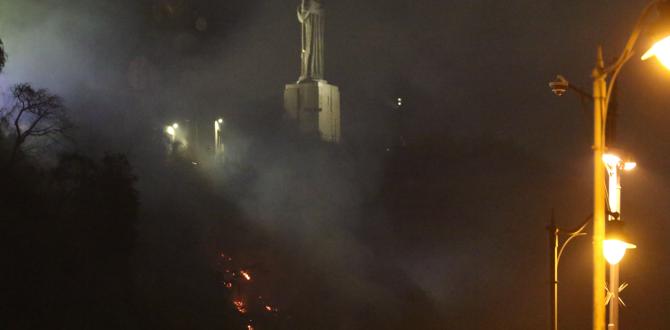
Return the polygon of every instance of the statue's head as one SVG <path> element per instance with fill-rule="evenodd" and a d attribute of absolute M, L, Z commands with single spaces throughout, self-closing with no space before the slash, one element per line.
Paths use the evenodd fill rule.
<path fill-rule="evenodd" d="M 322 0 L 309 0 L 309 8 L 316 9 L 321 9 L 322 7 Z"/>

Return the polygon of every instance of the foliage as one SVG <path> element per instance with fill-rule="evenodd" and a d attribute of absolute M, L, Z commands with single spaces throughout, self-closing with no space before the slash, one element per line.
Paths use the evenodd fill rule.
<path fill-rule="evenodd" d="M 75 328 L 118 329 L 129 320 L 129 305 L 132 283 L 130 258 L 135 244 L 135 229 L 139 204 L 134 186 L 136 179 L 125 156 L 117 154 L 110 154 L 97 161 L 80 154 L 67 154 L 62 156 L 57 166 L 51 170 L 43 170 L 33 167 L 28 161 L 18 164 L 0 177 L 0 207 L 3 211 L 0 221 L 1 259 L 7 261 L 0 273 L 1 292 L 0 308 L 0 328 Z"/>

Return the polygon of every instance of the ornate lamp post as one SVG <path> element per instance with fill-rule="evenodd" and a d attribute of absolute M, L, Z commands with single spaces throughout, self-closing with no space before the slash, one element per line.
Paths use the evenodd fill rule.
<path fill-rule="evenodd" d="M 633 56 L 635 46 L 642 31 L 648 24 L 650 14 L 657 10 L 661 19 L 666 18 L 670 10 L 667 0 L 653 0 L 643 10 L 620 56 L 611 64 L 606 66 L 604 61 L 601 47 L 597 48 L 596 65 L 591 74 L 593 81 L 593 90 L 592 94 L 594 107 L 593 131 L 594 135 L 593 148 L 594 184 L 593 193 L 593 330 L 605 330 L 605 279 L 606 267 L 603 255 L 603 242 L 605 238 L 606 209 L 605 166 L 602 160 L 606 150 L 605 139 L 607 112 L 616 80 L 622 68 Z M 642 61 L 656 56 L 662 64 L 670 67 L 670 33 L 667 33 L 643 55 Z M 556 94 L 560 94 L 569 88 L 569 82 L 563 78 L 549 84 Z M 659 24 L 664 22 L 660 19 Z"/>

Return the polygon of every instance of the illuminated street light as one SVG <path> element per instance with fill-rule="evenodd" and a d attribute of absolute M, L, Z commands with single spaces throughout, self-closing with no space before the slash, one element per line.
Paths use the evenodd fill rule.
<path fill-rule="evenodd" d="M 635 249 L 636 245 L 629 243 L 625 237 L 623 228 L 624 226 L 624 222 L 620 220 L 613 220 L 607 222 L 607 233 L 604 245 L 603 254 L 610 265 L 617 265 L 622 259 L 628 249 Z M 618 283 L 616 283 L 616 287 L 618 287 Z"/>
<path fill-rule="evenodd" d="M 617 239 L 607 239 L 603 242 L 604 248 L 603 252 L 606 259 L 610 265 L 617 265 L 621 261 L 624 256 L 627 249 L 633 249 L 637 246 Z"/>
<path fill-rule="evenodd" d="M 662 65 L 668 69 L 670 69 L 670 36 L 655 43 L 641 58 L 642 60 L 646 60 L 653 57 L 656 57 Z"/>
<path fill-rule="evenodd" d="M 179 127 L 178 123 L 174 122 L 173 124 L 166 126 L 165 131 L 169 136 L 170 138 L 170 142 L 173 143 L 176 141 L 177 130 Z"/>
<path fill-rule="evenodd" d="M 223 118 L 219 118 L 214 121 L 214 150 L 215 156 L 217 156 L 223 154 L 224 150 L 223 137 L 223 125 L 224 121 Z"/>
<path fill-rule="evenodd" d="M 643 10 L 622 52 L 616 60 L 612 63 L 605 65 L 602 47 L 597 47 L 596 65 L 591 74 L 593 81 L 593 93 L 587 97 L 593 101 L 594 126 L 593 155 L 594 184 L 593 191 L 593 265 L 592 293 L 593 301 L 593 330 L 605 330 L 605 288 L 606 264 L 602 254 L 605 237 L 606 209 L 605 167 L 603 156 L 606 149 L 605 136 L 608 110 L 616 81 L 622 68 L 633 56 L 635 46 L 641 33 L 648 23 L 650 15 L 656 10 L 660 15 L 657 24 L 663 24 L 670 16 L 670 3 L 666 0 L 653 0 Z M 670 41 L 666 41 L 670 36 L 670 32 L 658 37 L 659 42 L 642 58 L 647 59 L 655 55 L 662 64 L 670 63 L 670 45 Z M 553 92 L 560 96 L 568 89 L 573 89 L 565 77 L 559 76 L 557 80 L 550 83 Z M 610 315 L 612 327 L 609 329 L 617 329 L 617 320 Z M 557 323 L 555 319 L 551 328 L 557 329 Z M 633 168 L 634 164 L 624 165 L 623 168 Z"/>

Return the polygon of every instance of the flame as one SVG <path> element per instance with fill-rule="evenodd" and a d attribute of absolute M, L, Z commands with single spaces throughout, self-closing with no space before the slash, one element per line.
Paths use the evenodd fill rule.
<path fill-rule="evenodd" d="M 251 280 L 251 277 L 249 273 L 243 270 L 241 270 L 240 273 L 247 281 Z"/>
<path fill-rule="evenodd" d="M 239 300 L 234 300 L 233 303 L 234 307 L 235 306 L 239 313 L 244 314 L 247 312 L 247 309 L 243 301 Z"/>

